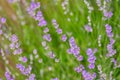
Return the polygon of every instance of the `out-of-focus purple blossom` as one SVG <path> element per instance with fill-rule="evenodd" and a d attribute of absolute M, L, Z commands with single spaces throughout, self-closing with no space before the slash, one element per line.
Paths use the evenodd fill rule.
<path fill-rule="evenodd" d="M 94 56 L 89 56 L 88 61 L 88 62 L 93 63 L 95 63 L 96 57 Z"/>
<path fill-rule="evenodd" d="M 115 42 L 116 41 L 112 38 L 110 38 L 110 43 L 112 46 Z"/>
<path fill-rule="evenodd" d="M 35 17 L 34 16 L 35 20 L 41 21 L 44 20 L 43 16 L 41 11 L 38 11 Z"/>
<path fill-rule="evenodd" d="M 67 38 L 66 34 L 63 34 L 61 38 L 63 39 L 61 40 L 65 42 L 67 39 Z"/>
<path fill-rule="evenodd" d="M 56 76 L 56 78 L 49 79 L 52 80 L 59 80 Z"/>
<path fill-rule="evenodd" d="M 79 66 L 74 68 L 74 70 L 78 73 L 82 72 L 84 69 L 84 67 L 81 63 Z"/>
<path fill-rule="evenodd" d="M 90 63 L 88 67 L 90 69 L 94 69 L 95 67 L 94 63 Z"/>
<path fill-rule="evenodd" d="M 98 50 L 96 47 L 93 51 L 93 53 L 96 53 Z"/>
<path fill-rule="evenodd" d="M 10 74 L 10 73 L 6 71 L 5 74 L 6 80 L 14 80 L 14 79 Z"/>
<path fill-rule="evenodd" d="M 83 56 L 79 55 L 77 58 L 78 61 L 82 61 L 83 60 Z"/>
<path fill-rule="evenodd" d="M 77 46 L 77 44 L 75 43 L 75 40 L 74 37 L 72 37 L 69 39 L 69 45 L 70 45 L 70 48 L 66 51 L 69 52 L 70 54 L 73 54 L 74 56 L 79 59 L 78 57 L 79 57 L 79 54 L 80 54 L 80 48 Z M 81 57 L 82 57 L 82 56 Z M 81 59 L 82 59 L 82 58 Z"/>
<path fill-rule="evenodd" d="M 29 78 L 27 79 L 30 80 L 35 80 L 35 74 L 30 74 Z"/>
<path fill-rule="evenodd" d="M 43 32 L 45 33 L 49 32 L 49 29 L 46 27 Z"/>
<path fill-rule="evenodd" d="M 75 48 L 77 48 L 77 45 L 76 45 L 74 37 L 71 37 L 69 40 L 70 47 Z"/>
<path fill-rule="evenodd" d="M 116 62 L 115 58 L 111 58 L 113 59 L 110 61 L 114 63 L 114 67 L 118 66 L 117 65 L 117 60 Z"/>
<path fill-rule="evenodd" d="M 32 68 L 29 64 L 28 68 L 25 68 L 25 66 L 21 64 L 16 64 L 16 68 L 20 70 L 20 71 L 23 75 L 27 75 L 30 74 L 30 73 L 32 69 Z"/>
<path fill-rule="evenodd" d="M 15 1 L 13 0 L 8 0 L 9 3 L 13 3 Z"/>
<path fill-rule="evenodd" d="M 27 61 L 27 59 L 24 55 L 21 59 L 22 62 L 26 63 Z"/>
<path fill-rule="evenodd" d="M 48 54 L 50 58 L 55 58 L 55 55 L 51 50 Z"/>
<path fill-rule="evenodd" d="M 6 23 L 6 18 L 2 17 L 0 20 L 0 21 L 2 24 Z"/>
<path fill-rule="evenodd" d="M 84 27 L 87 32 L 92 32 L 93 30 L 91 26 L 87 25 L 84 26 Z"/>
<path fill-rule="evenodd" d="M 20 46 L 20 44 L 18 43 L 16 43 L 15 48 L 19 48 Z"/>
<path fill-rule="evenodd" d="M 40 20 L 42 21 L 39 21 L 38 26 L 42 26 L 40 27 L 45 26 L 47 25 L 47 22 L 44 20 Z"/>
<path fill-rule="evenodd" d="M 20 48 L 15 50 L 14 50 L 13 54 L 15 55 L 18 54 L 22 54 L 22 49 Z"/>
<path fill-rule="evenodd" d="M 38 13 L 35 14 L 36 11 L 35 10 L 40 7 L 40 3 L 39 2 L 35 3 L 36 2 L 31 2 L 30 6 L 27 8 L 27 10 L 28 14 L 32 16 L 35 20 L 39 21 L 38 26 L 43 27 L 41 26 L 46 26 L 47 24 L 46 20 L 45 20 L 41 11 L 40 10 L 36 12 Z"/>
<path fill-rule="evenodd" d="M 0 28 L 0 36 L 3 32 Z"/>
<path fill-rule="evenodd" d="M 105 27 L 106 27 L 106 31 L 107 35 L 109 38 L 113 37 L 112 28 L 109 24 L 106 24 Z"/>
<path fill-rule="evenodd" d="M 5 76 L 7 80 L 11 79 L 10 78 L 10 76 L 9 72 L 5 72 Z"/>
<path fill-rule="evenodd" d="M 56 28 L 56 32 L 59 34 L 62 34 L 62 29 L 58 28 L 57 30 Z"/>
<path fill-rule="evenodd" d="M 69 49 L 69 52 L 75 56 L 76 57 L 79 55 L 80 51 L 79 49 L 72 47 Z"/>
<path fill-rule="evenodd" d="M 111 18 L 113 14 L 110 10 L 110 12 L 105 11 L 104 14 L 105 17 L 110 18 Z"/>
<path fill-rule="evenodd" d="M 88 56 L 91 55 L 93 55 L 93 52 L 91 48 L 88 48 L 86 52 Z"/>
<path fill-rule="evenodd" d="M 32 16 L 33 18 L 35 15 L 35 10 L 40 7 L 40 3 L 39 2 L 35 3 L 36 2 L 31 2 L 30 6 L 27 8 L 27 10 L 28 14 Z"/>
<path fill-rule="evenodd" d="M 84 79 L 85 80 L 94 80 L 96 77 L 96 73 L 91 74 L 85 70 L 82 71 L 82 75 Z"/>
<path fill-rule="evenodd" d="M 14 49 L 15 48 L 15 44 L 13 43 L 10 44 L 10 49 Z"/>
<path fill-rule="evenodd" d="M 24 71 L 24 74 L 27 75 L 31 73 L 32 68 L 29 64 L 28 69 L 27 67 Z"/>
<path fill-rule="evenodd" d="M 17 64 L 16 67 L 22 72 L 20 73 L 24 73 L 25 68 L 26 67 L 21 64 Z"/>
<path fill-rule="evenodd" d="M 45 34 L 43 35 L 43 39 L 45 39 L 45 40 L 50 42 L 52 39 L 50 35 L 51 34 Z"/>
<path fill-rule="evenodd" d="M 41 11 L 38 11 L 35 17 L 34 16 L 35 20 L 38 20 L 39 21 L 38 25 L 42 27 L 42 26 L 46 26 L 47 24 L 46 20 L 45 20 Z"/>
<path fill-rule="evenodd" d="M 108 44 L 107 47 L 108 54 L 105 56 L 110 57 L 111 57 L 116 54 L 116 50 L 113 49 L 113 45 L 112 44 Z"/>
<path fill-rule="evenodd" d="M 54 18 L 52 21 L 52 23 L 56 30 L 59 26 Z"/>
<path fill-rule="evenodd" d="M 88 68 L 90 69 L 94 69 L 95 67 L 94 62 L 95 64 L 96 58 L 96 56 L 95 58 L 94 53 L 98 50 L 94 49 L 94 51 L 90 48 L 88 48 L 86 52 L 88 56 L 88 60 L 89 64 Z"/>
<path fill-rule="evenodd" d="M 111 57 L 116 54 L 116 50 L 114 48 L 113 50 L 113 45 L 115 42 L 115 40 L 113 38 L 112 27 L 108 24 L 105 25 L 106 29 L 106 31 L 108 38 L 109 36 L 110 42 L 107 46 L 107 50 L 109 52 L 105 55 L 108 57 Z"/>
<path fill-rule="evenodd" d="M 14 34 L 10 37 L 12 38 L 10 39 L 12 43 L 16 43 L 18 41 L 18 37 Z"/>

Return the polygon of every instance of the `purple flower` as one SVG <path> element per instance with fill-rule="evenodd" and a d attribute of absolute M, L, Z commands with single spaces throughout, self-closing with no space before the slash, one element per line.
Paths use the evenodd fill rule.
<path fill-rule="evenodd" d="M 0 21 L 0 22 L 4 24 L 5 22 L 6 24 L 6 18 L 2 17 Z"/>
<path fill-rule="evenodd" d="M 9 80 L 14 80 L 14 79 L 10 74 L 10 73 L 6 71 L 5 74 L 6 79 Z"/>
<path fill-rule="evenodd" d="M 20 44 L 18 43 L 16 43 L 15 47 L 18 48 L 20 47 Z"/>
<path fill-rule="evenodd" d="M 105 56 L 110 57 L 116 54 L 116 50 L 113 49 L 113 44 L 108 44 L 107 46 L 108 54 Z"/>
<path fill-rule="evenodd" d="M 47 25 L 47 22 L 44 20 L 40 20 L 42 21 L 39 21 L 38 26 L 42 26 L 40 27 L 45 26 Z"/>
<path fill-rule="evenodd" d="M 70 47 L 77 48 L 77 45 L 76 45 L 74 37 L 71 37 L 69 40 Z"/>
<path fill-rule="evenodd" d="M 25 57 L 26 56 L 22 57 L 21 61 L 25 63 L 27 62 L 27 58 Z"/>
<path fill-rule="evenodd" d="M 53 26 L 54 24 L 54 26 L 56 30 L 59 26 L 54 18 L 52 21 Z"/>
<path fill-rule="evenodd" d="M 57 77 L 55 78 L 50 79 L 52 80 L 59 80 Z"/>
<path fill-rule="evenodd" d="M 105 25 L 106 29 L 106 32 L 108 37 L 113 37 L 112 31 L 112 27 L 108 24 Z"/>
<path fill-rule="evenodd" d="M 115 42 L 115 40 L 113 38 L 112 27 L 108 24 L 105 25 L 106 29 L 106 31 L 108 38 L 109 36 L 110 42 L 107 46 L 108 54 L 106 54 L 107 57 L 111 57 L 116 54 L 116 50 L 113 49 L 113 45 Z"/>
<path fill-rule="evenodd" d="M 88 61 L 88 62 L 93 63 L 95 63 L 96 57 L 94 56 L 89 56 Z"/>
<path fill-rule="evenodd" d="M 85 70 L 82 71 L 82 75 L 84 79 L 85 80 L 94 80 L 96 77 L 96 73 L 91 74 Z"/>
<path fill-rule="evenodd" d="M 49 32 L 49 29 L 46 27 L 43 32 L 45 33 Z"/>
<path fill-rule="evenodd" d="M 10 49 L 14 49 L 15 48 L 15 44 L 13 43 L 10 44 Z"/>
<path fill-rule="evenodd" d="M 97 50 L 98 49 L 94 49 L 94 53 L 93 50 L 90 48 L 88 48 L 86 52 L 88 56 L 88 60 L 89 64 L 88 68 L 90 69 L 94 69 L 95 67 L 94 62 L 95 64 L 96 58 L 94 55 L 94 54 Z"/>
<path fill-rule="evenodd" d="M 42 26 L 46 26 L 47 24 L 47 23 L 44 18 L 41 11 L 38 11 L 35 17 L 36 18 L 34 19 L 39 21 L 38 25 L 42 27 Z"/>
<path fill-rule="evenodd" d="M 78 73 L 82 72 L 84 69 L 84 67 L 81 63 L 80 66 L 74 68 L 74 70 Z"/>
<path fill-rule="evenodd" d="M 3 32 L 0 28 L 0 36 Z"/>
<path fill-rule="evenodd" d="M 48 54 L 50 57 L 51 58 L 55 58 L 55 55 L 51 50 Z"/>
<path fill-rule="evenodd" d="M 83 55 L 82 57 L 81 55 L 77 57 L 78 62 L 79 61 L 82 61 L 83 59 Z"/>
<path fill-rule="evenodd" d="M 67 38 L 66 34 L 63 34 L 62 37 L 62 41 L 64 41 L 64 43 L 67 39 Z"/>
<path fill-rule="evenodd" d="M 5 72 L 5 76 L 7 80 L 10 79 L 10 75 L 9 72 Z"/>
<path fill-rule="evenodd" d="M 44 34 L 43 36 L 43 40 L 44 38 L 45 40 L 50 42 L 52 40 L 50 34 Z"/>
<path fill-rule="evenodd" d="M 27 79 L 30 80 L 35 80 L 35 74 L 30 74 L 29 78 Z"/>
<path fill-rule="evenodd" d="M 79 61 L 82 60 L 82 56 L 79 56 L 80 52 L 80 48 L 76 45 L 74 37 L 72 37 L 69 39 L 69 43 L 70 47 L 67 51 L 69 53 L 74 55 Z"/>
<path fill-rule="evenodd" d="M 40 3 L 39 2 L 35 3 L 36 2 L 31 2 L 30 7 L 30 8 L 34 10 L 40 7 Z"/>
<path fill-rule="evenodd" d="M 88 56 L 93 55 L 93 52 L 91 48 L 88 48 L 86 52 Z"/>
<path fill-rule="evenodd" d="M 31 73 L 32 67 L 31 66 L 27 66 L 29 67 L 24 70 L 24 74 L 27 75 Z"/>
<path fill-rule="evenodd" d="M 62 29 L 59 28 L 55 31 L 59 34 L 62 34 Z"/>
<path fill-rule="evenodd" d="M 110 12 L 105 11 L 104 14 L 105 17 L 110 18 L 111 18 L 113 14 L 110 10 Z"/>
<path fill-rule="evenodd" d="M 35 10 L 40 7 L 40 3 L 39 2 L 35 3 L 36 2 L 31 2 L 30 6 L 27 8 L 28 15 L 29 13 L 33 18 L 35 15 Z"/>
<path fill-rule="evenodd" d="M 11 37 L 11 42 L 16 43 L 18 40 L 18 38 L 14 33 Z"/>
<path fill-rule="evenodd" d="M 110 38 L 110 43 L 112 46 L 115 42 L 116 41 L 112 38 Z"/>
<path fill-rule="evenodd" d="M 15 50 L 14 50 L 13 54 L 15 55 L 18 54 L 22 54 L 22 49 L 20 48 Z"/>
<path fill-rule="evenodd" d="M 26 66 L 21 65 L 19 68 L 19 70 L 22 72 L 20 73 L 24 73 L 25 67 Z"/>
<path fill-rule="evenodd" d="M 90 63 L 88 67 L 90 68 L 88 69 L 94 69 L 95 67 L 94 63 Z"/>
<path fill-rule="evenodd" d="M 84 27 L 87 32 L 92 32 L 93 30 L 91 26 L 87 25 L 84 26 Z"/>
<path fill-rule="evenodd" d="M 31 2 L 30 7 L 27 8 L 27 10 L 28 14 L 32 16 L 35 20 L 39 21 L 38 26 L 42 26 L 40 27 L 48 25 L 47 24 L 47 23 L 43 16 L 41 11 L 40 10 L 36 12 L 38 13 L 36 14 L 35 15 L 35 10 L 40 7 L 40 3 L 39 2 L 35 3 L 36 2 Z"/>

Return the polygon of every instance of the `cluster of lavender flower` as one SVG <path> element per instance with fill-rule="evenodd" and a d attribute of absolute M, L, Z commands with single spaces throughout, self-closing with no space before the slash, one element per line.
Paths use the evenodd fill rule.
<path fill-rule="evenodd" d="M 60 33 L 61 35 L 62 33 L 61 39 L 64 43 L 67 39 L 67 38 L 66 34 L 62 34 L 63 33 L 62 29 L 60 28 L 59 27 L 59 26 L 56 21 L 54 18 L 52 21 L 53 26 L 55 27 L 56 31 L 60 36 Z"/>
<path fill-rule="evenodd" d="M 94 55 L 94 54 L 97 50 L 94 50 L 94 53 L 91 48 L 90 48 L 86 50 L 88 51 L 87 52 L 89 65 L 89 67 L 88 65 L 89 69 L 94 69 L 95 68 L 95 64 L 94 66 L 96 58 Z"/>

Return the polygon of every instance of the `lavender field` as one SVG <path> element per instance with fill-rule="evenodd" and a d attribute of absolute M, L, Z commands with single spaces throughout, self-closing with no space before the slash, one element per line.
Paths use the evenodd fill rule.
<path fill-rule="evenodd" d="M 120 80 L 120 0 L 0 0 L 0 80 Z"/>

